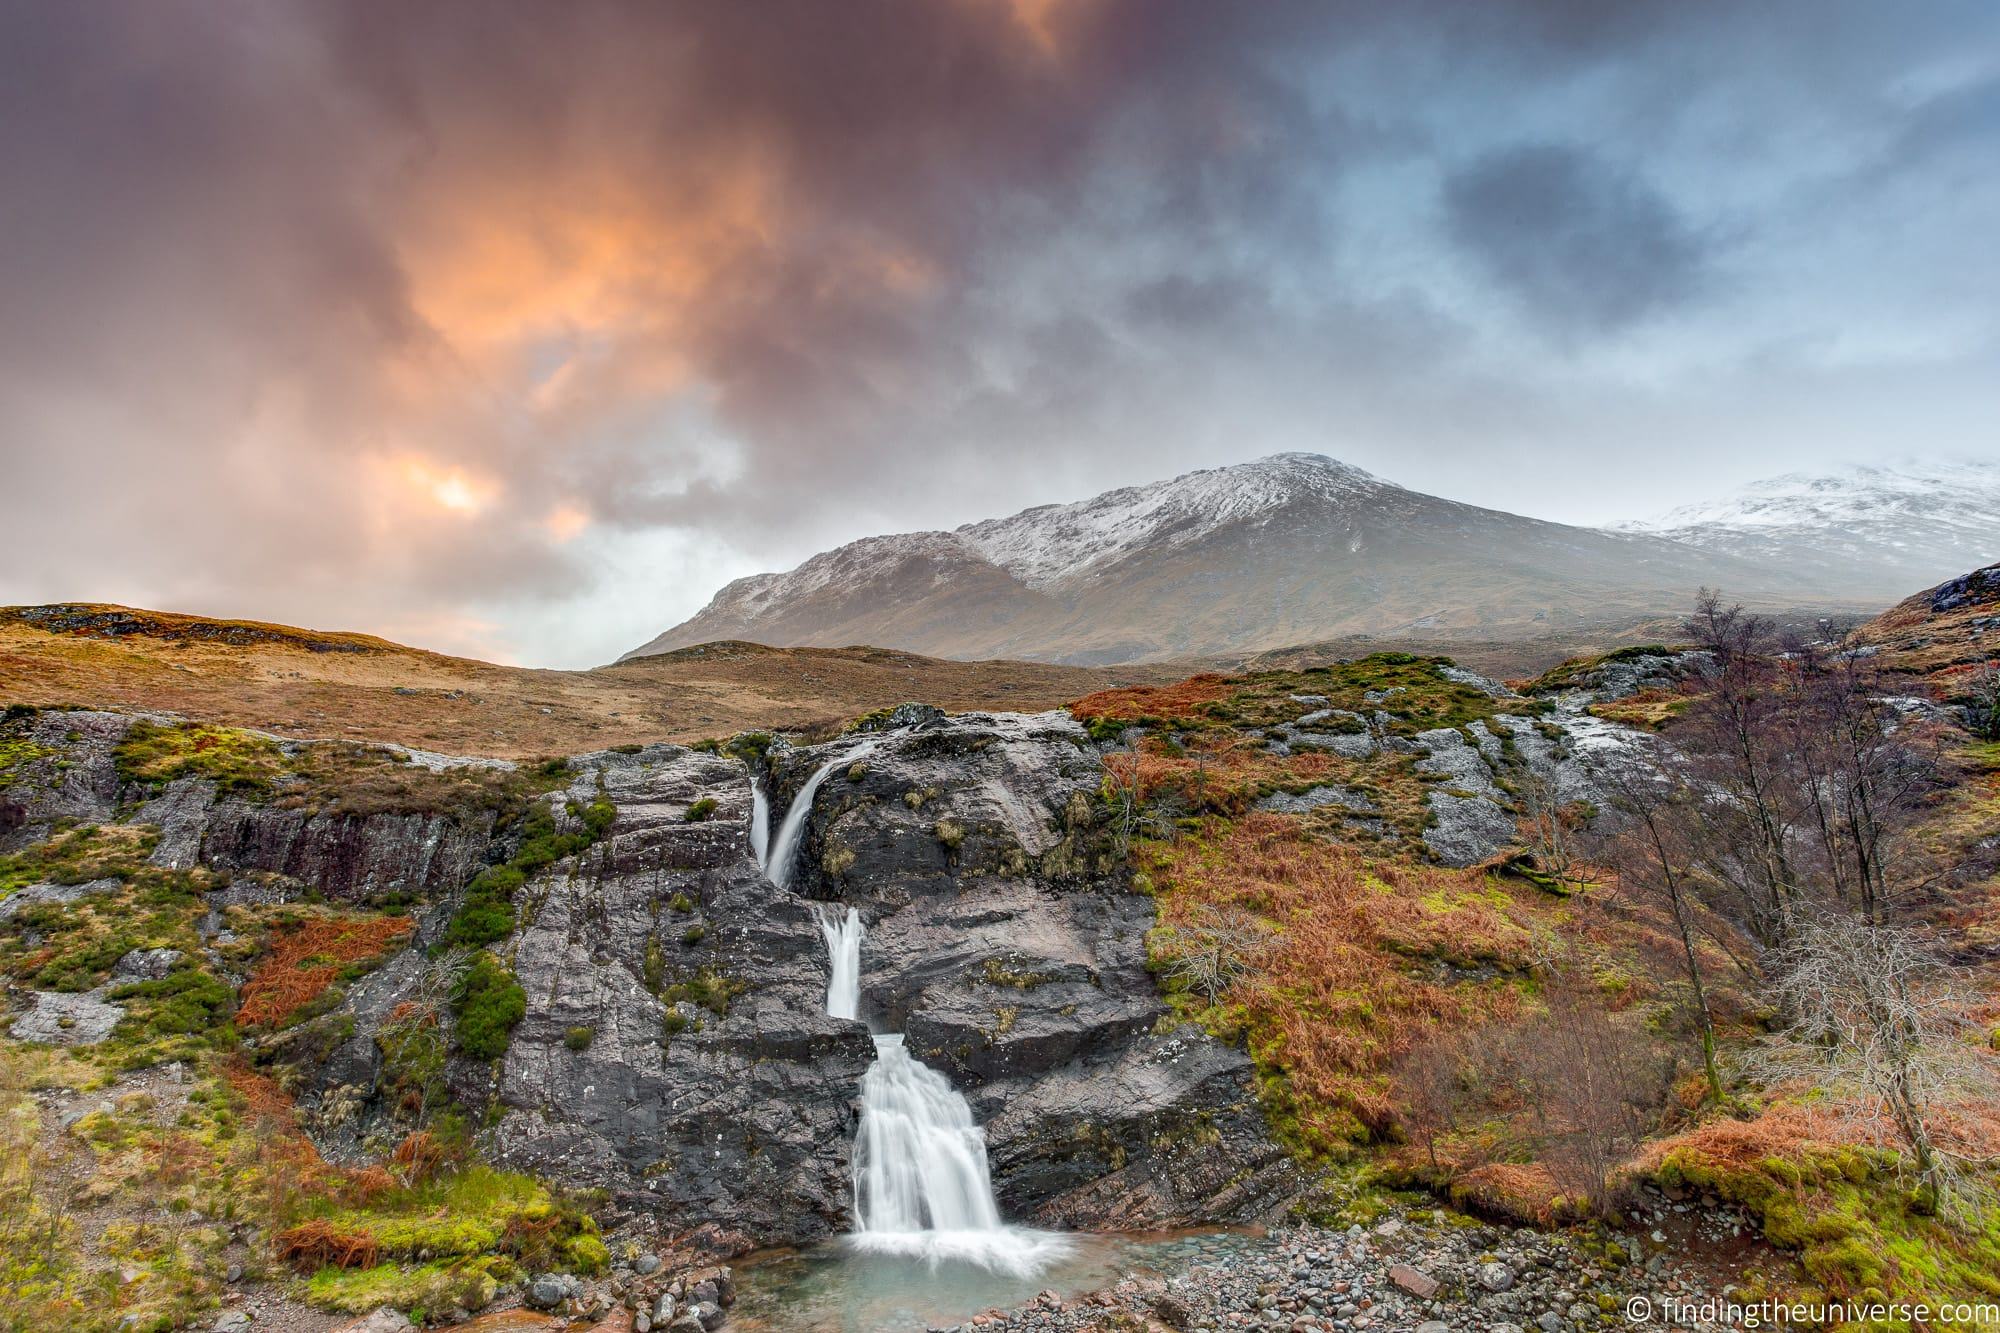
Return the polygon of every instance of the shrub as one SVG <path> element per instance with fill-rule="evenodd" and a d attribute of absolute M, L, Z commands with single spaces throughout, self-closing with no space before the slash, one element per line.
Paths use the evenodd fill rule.
<path fill-rule="evenodd" d="M 705 967 L 667 987 L 661 993 L 661 999 L 669 1005 L 688 1002 L 703 1006 L 720 1017 L 727 1014 L 732 999 L 748 989 L 745 982 Z M 670 1032 L 679 1029 L 671 1026 L 673 1014 L 669 1013 Z"/>
<path fill-rule="evenodd" d="M 595 1028 L 587 1025 L 577 1025 L 567 1029 L 564 1040 L 565 1047 L 574 1053 L 587 1050 L 594 1040 Z"/>
<path fill-rule="evenodd" d="M 197 1034 L 211 1031 L 220 1025 L 234 996 L 231 988 L 210 974 L 192 966 L 171 973 L 163 979 L 123 985 L 111 990 L 113 1000 L 141 999 L 155 1001 L 145 1009 L 142 1021 L 145 1027 L 158 1034 Z"/>
<path fill-rule="evenodd" d="M 461 1051 L 474 1059 L 493 1060 L 505 1055 L 513 1029 L 525 1015 L 525 992 L 511 973 L 488 953 L 476 956 L 461 980 L 453 1003 L 457 1019 L 456 1038 Z"/>

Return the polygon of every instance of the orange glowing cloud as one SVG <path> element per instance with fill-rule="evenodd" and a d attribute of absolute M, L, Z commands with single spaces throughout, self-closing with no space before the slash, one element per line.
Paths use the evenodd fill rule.
<path fill-rule="evenodd" d="M 501 495 L 500 484 L 457 466 L 442 466 L 419 456 L 405 455 L 394 460 L 387 469 L 390 495 L 416 507 L 432 509 L 464 517 L 473 517 L 490 508 Z"/>

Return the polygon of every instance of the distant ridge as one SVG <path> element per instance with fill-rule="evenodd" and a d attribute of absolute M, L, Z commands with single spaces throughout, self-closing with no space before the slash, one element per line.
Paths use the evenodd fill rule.
<path fill-rule="evenodd" d="M 1679 610 L 1704 583 L 1771 604 L 1876 607 L 1804 571 L 1651 532 L 1602 530 L 1551 523 L 1415 492 L 1323 455 L 1287 453 L 940 531 L 872 537 L 814 556 L 793 570 L 736 580 L 696 615 L 626 656 L 639 657 L 724 637 L 782 645 L 875 643 L 953 658 L 1011 657 L 1083 664 L 1248 653 L 1353 634 L 1534 636 Z"/>

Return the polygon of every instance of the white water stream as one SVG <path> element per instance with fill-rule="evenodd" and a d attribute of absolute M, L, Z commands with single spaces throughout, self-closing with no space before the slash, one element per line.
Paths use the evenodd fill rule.
<path fill-rule="evenodd" d="M 876 1059 L 863 1077 L 861 1121 L 854 1150 L 854 1194 L 857 1228 L 845 1241 L 863 1252 L 924 1259 L 932 1264 L 953 1260 L 1024 1277 L 1068 1255 L 1074 1247 L 1068 1237 L 1003 1225 L 993 1191 L 983 1133 L 973 1119 L 969 1105 L 944 1076 L 911 1057 L 901 1033 L 875 1034 Z M 823 910 L 819 921 L 831 964 L 826 1011 L 833 1017 L 857 1018 L 859 1003 L 860 949 L 865 932 L 857 910 L 849 908 L 841 918 Z"/>
<path fill-rule="evenodd" d="M 769 801 L 761 781 L 754 777 L 751 781 L 752 791 L 752 809 L 750 838 L 752 850 L 760 869 L 766 869 L 768 865 L 770 836 L 769 813 Z"/>
<path fill-rule="evenodd" d="M 817 790 L 833 769 L 844 764 L 851 765 L 873 750 L 878 742 L 872 739 L 844 755 L 827 762 L 811 775 L 792 801 L 774 837 L 769 840 L 768 849 L 760 855 L 760 863 L 771 882 L 780 888 L 789 887 L 795 871 L 798 850 Z M 753 850 L 757 845 L 756 827 L 757 813 L 763 800 L 761 788 L 753 783 Z M 768 807 L 764 806 L 764 821 L 768 830 Z"/>

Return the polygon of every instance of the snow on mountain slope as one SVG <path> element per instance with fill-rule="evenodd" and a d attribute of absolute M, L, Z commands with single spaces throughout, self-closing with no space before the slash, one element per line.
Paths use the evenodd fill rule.
<path fill-rule="evenodd" d="M 1720 499 L 1682 507 L 1652 520 L 1614 525 L 1616 530 L 1648 533 L 1706 549 L 1761 561 L 1822 569 L 1824 578 L 1868 595 L 1895 594 L 2000 556 L 2000 463 L 1966 461 L 1852 466 L 1821 474 L 1794 473 L 1756 482 Z"/>
<path fill-rule="evenodd" d="M 1497 638 L 1659 614 L 1684 606 L 1700 584 L 1799 606 L 1815 596 L 1809 581 L 1693 544 L 1641 532 L 1616 533 L 1538 520 L 1415 492 L 1318 454 L 1282 454 L 960 527 L 864 539 L 812 557 L 790 572 L 743 578 L 723 589 L 702 611 L 627 656 L 639 656 L 721 639 L 748 639 L 775 645 L 878 645 L 953 657 L 1023 657 L 1097 663 L 1260 650 L 1348 634 L 1478 633 Z"/>
<path fill-rule="evenodd" d="M 1349 465 L 1318 455 L 1288 452 L 1237 466 L 1196 471 L 1160 482 L 1110 491 L 1080 502 L 1032 508 L 1012 516 L 964 525 L 955 534 L 986 558 L 1033 588 L 1046 589 L 1142 549 L 1167 550 L 1191 543 L 1224 526 L 1301 499 L 1352 500 L 1395 486 Z"/>

